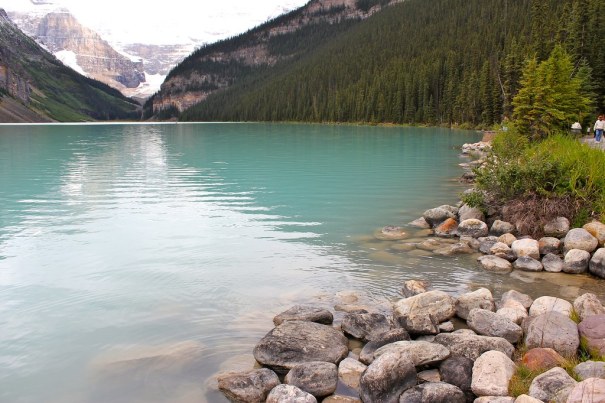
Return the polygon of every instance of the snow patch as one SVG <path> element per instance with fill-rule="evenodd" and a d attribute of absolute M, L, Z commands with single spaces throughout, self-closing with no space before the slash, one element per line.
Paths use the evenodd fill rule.
<path fill-rule="evenodd" d="M 62 50 L 55 53 L 54 56 L 66 66 L 71 68 L 82 75 L 88 77 L 88 75 L 77 62 L 77 55 L 72 51 L 66 50 Z"/>

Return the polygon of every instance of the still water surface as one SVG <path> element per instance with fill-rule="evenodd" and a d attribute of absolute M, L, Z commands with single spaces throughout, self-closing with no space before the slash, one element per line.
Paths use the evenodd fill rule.
<path fill-rule="evenodd" d="M 529 279 L 490 275 L 478 269 L 471 258 L 427 258 L 393 252 L 387 243 L 373 241 L 371 235 L 379 226 L 404 224 L 420 216 L 425 209 L 454 201 L 464 187 L 452 179 L 461 175 L 459 145 L 478 140 L 476 133 L 439 129 L 389 128 L 307 125 L 224 124 L 170 125 L 0 126 L 0 402 L 226 402 L 213 388 L 213 374 L 226 370 L 252 367 L 251 348 L 272 326 L 271 317 L 296 303 L 312 302 L 330 307 L 353 292 L 376 304 L 387 304 L 407 278 L 428 278 L 437 288 L 456 294 L 482 285 L 497 293 L 508 287 L 537 292 Z M 560 287 L 556 280 L 549 286 L 553 291 Z"/>

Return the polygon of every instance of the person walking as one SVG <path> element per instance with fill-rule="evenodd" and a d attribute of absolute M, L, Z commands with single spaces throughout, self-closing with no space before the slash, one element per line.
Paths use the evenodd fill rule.
<path fill-rule="evenodd" d="M 605 116 L 603 115 L 599 115 L 598 119 L 595 123 L 594 128 L 593 127 L 595 134 L 595 142 L 600 143 L 603 135 L 603 131 L 605 130 Z"/>

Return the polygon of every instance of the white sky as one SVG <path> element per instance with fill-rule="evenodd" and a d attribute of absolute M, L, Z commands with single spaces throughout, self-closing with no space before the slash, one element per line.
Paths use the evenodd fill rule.
<path fill-rule="evenodd" d="M 107 0 L 97 1 L 75 0 L 2 0 L 0 6 L 7 11 L 48 12 L 61 7 L 68 9 L 82 24 L 91 28 L 99 33 L 110 42 L 167 44 L 211 42 L 243 32 L 273 17 L 306 4 L 309 0 L 150 0 Z"/>

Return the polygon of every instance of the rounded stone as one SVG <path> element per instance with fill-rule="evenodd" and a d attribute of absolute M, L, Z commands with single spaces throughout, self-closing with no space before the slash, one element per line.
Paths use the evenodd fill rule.
<path fill-rule="evenodd" d="M 278 376 L 271 370 L 265 368 L 261 369 L 238 373 L 233 373 L 223 374 L 218 377 L 218 386 L 220 391 L 229 399 L 233 401 L 258 402 L 259 403 L 264 402 L 271 390 L 280 384 Z"/>
<path fill-rule="evenodd" d="M 407 298 L 423 293 L 427 292 L 431 284 L 427 281 L 421 280 L 409 280 L 404 282 L 402 289 L 402 295 Z"/>
<path fill-rule="evenodd" d="M 587 272 L 589 264 L 591 258 L 591 254 L 585 250 L 575 249 L 570 249 L 566 254 L 564 260 L 563 272 L 573 274 L 579 274 Z"/>
<path fill-rule="evenodd" d="M 573 249 L 578 249 L 586 251 L 590 253 L 594 252 L 598 246 L 598 240 L 593 236 L 586 230 L 582 228 L 574 228 L 567 233 L 563 242 L 564 244 L 564 252 L 566 253 Z"/>
<path fill-rule="evenodd" d="M 504 317 L 493 312 L 482 309 L 472 309 L 469 314 L 467 323 L 470 328 L 480 335 L 503 338 L 513 344 L 519 343 L 523 335 L 523 331 L 521 327 Z"/>
<path fill-rule="evenodd" d="M 457 316 L 465 320 L 468 318 L 469 313 L 472 309 L 479 308 L 494 311 L 495 309 L 495 303 L 491 291 L 485 288 L 477 289 L 479 290 L 464 294 L 458 297 L 455 304 L 456 316 Z"/>
<path fill-rule="evenodd" d="M 285 378 L 285 383 L 291 385 L 295 386 L 308 393 L 316 397 L 324 397 L 333 394 L 336 390 L 338 379 L 338 368 L 334 363 L 320 362 L 310 362 L 294 366 L 288 373 Z"/>
<path fill-rule="evenodd" d="M 444 382 L 428 382 L 407 390 L 402 394 L 398 402 L 401 403 L 466 403 L 465 393 L 457 387 Z"/>
<path fill-rule="evenodd" d="M 408 333 L 405 329 L 400 328 L 398 329 L 394 329 L 385 333 L 376 336 L 373 341 L 371 341 L 364 345 L 364 346 L 360 353 L 359 360 L 363 363 L 367 365 L 371 364 L 374 359 L 374 355 L 375 351 L 381 347 L 394 342 L 410 340 L 410 337 Z"/>
<path fill-rule="evenodd" d="M 434 228 L 435 235 L 439 237 L 452 237 L 456 235 L 458 228 L 458 222 L 453 218 L 449 218 Z"/>
<path fill-rule="evenodd" d="M 558 238 L 550 237 L 544 237 L 539 240 L 539 250 L 541 255 L 553 254 L 557 254 L 560 252 L 562 243 Z"/>
<path fill-rule="evenodd" d="M 484 214 L 480 209 L 468 206 L 469 205 L 465 204 L 460 207 L 458 214 L 459 215 L 459 219 L 461 222 L 468 219 L 476 219 L 482 221 L 486 220 L 485 219 L 485 215 Z"/>
<path fill-rule="evenodd" d="M 521 239 L 516 241 L 512 244 L 511 248 L 517 257 L 530 257 L 536 259 L 540 259 L 539 242 L 533 239 Z"/>
<path fill-rule="evenodd" d="M 439 333 L 438 324 L 452 318 L 455 314 L 454 298 L 442 291 L 435 290 L 424 293 L 398 301 L 394 306 L 393 316 L 395 323 L 402 327 L 412 334 L 435 334 Z"/>
<path fill-rule="evenodd" d="M 592 257 L 589 263 L 589 272 L 594 275 L 603 279 L 605 279 L 605 248 L 601 248 L 595 252 L 595 253 Z"/>
<path fill-rule="evenodd" d="M 388 319 L 383 315 L 379 313 L 350 313 L 345 315 L 342 321 L 341 327 L 344 333 L 358 339 L 366 341 L 370 341 L 381 334 L 391 330 L 391 326 Z"/>
<path fill-rule="evenodd" d="M 515 232 L 515 226 L 511 223 L 499 220 L 495 220 L 489 232 L 491 234 L 489 235 L 500 236 L 509 233 L 511 234 Z"/>
<path fill-rule="evenodd" d="M 399 341 L 383 346 L 376 351 L 374 355 L 375 359 L 394 350 L 397 350 L 402 353 L 408 355 L 410 359 L 416 367 L 438 363 L 446 359 L 450 356 L 450 352 L 447 348 L 440 344 L 423 341 Z"/>
<path fill-rule="evenodd" d="M 443 381 L 453 385 L 459 388 L 468 396 L 473 396 L 471 388 L 472 379 L 473 361 L 468 358 L 460 356 L 453 356 L 442 362 L 439 368 L 440 373 Z"/>
<path fill-rule="evenodd" d="M 489 230 L 487 224 L 477 219 L 472 218 L 463 221 L 459 224 L 458 229 L 458 234 L 461 236 L 469 236 L 475 238 L 483 237 L 488 235 Z"/>
<path fill-rule="evenodd" d="M 533 258 L 524 256 L 518 258 L 514 263 L 513 261 L 513 267 L 518 270 L 526 271 L 531 272 L 539 272 L 544 270 L 543 266 L 541 262 Z"/>
<path fill-rule="evenodd" d="M 367 366 L 360 362 L 351 358 L 347 358 L 339 364 L 338 371 L 338 376 L 341 382 L 347 386 L 359 392 L 360 382 L 361 376 L 363 372 L 367 369 Z"/>
<path fill-rule="evenodd" d="M 552 311 L 560 313 L 568 318 L 570 316 L 573 309 L 572 304 L 562 299 L 554 297 L 546 296 L 538 298 L 534 301 L 529 309 L 529 316 L 537 316 Z"/>
<path fill-rule="evenodd" d="M 511 380 L 516 369 L 514 362 L 504 354 L 498 351 L 488 351 L 480 356 L 474 363 L 472 381 L 471 387 L 476 396 L 508 396 L 508 387 Z"/>
<path fill-rule="evenodd" d="M 601 355 L 601 356 L 605 356 L 605 313 L 600 315 L 596 315 L 590 316 L 583 320 L 578 326 L 579 334 L 587 341 L 588 348 Z"/>
<path fill-rule="evenodd" d="M 504 259 L 512 263 L 516 258 L 515 254 L 510 247 L 506 244 L 501 242 L 497 242 L 492 246 L 490 250 L 490 254 Z"/>
<path fill-rule="evenodd" d="M 325 309 L 317 307 L 297 305 L 282 313 L 281 313 L 274 317 L 273 321 L 276 326 L 280 325 L 285 321 L 291 321 L 296 320 L 314 322 L 327 325 L 331 325 L 333 321 L 333 316 L 331 312 Z"/>
<path fill-rule="evenodd" d="M 559 217 L 554 219 L 547 223 L 544 227 L 544 232 L 546 236 L 560 238 L 566 235 L 570 228 L 570 223 L 568 219 L 564 217 Z"/>
<path fill-rule="evenodd" d="M 449 218 L 455 218 L 457 213 L 456 209 L 451 206 L 444 206 L 446 205 L 424 211 L 423 218 L 433 227 L 437 226 Z"/>
<path fill-rule="evenodd" d="M 534 301 L 529 295 L 521 293 L 515 290 L 509 290 L 503 294 L 501 298 L 501 302 L 502 306 L 506 306 L 508 301 L 515 301 L 521 304 L 524 309 L 529 309 L 532 305 Z"/>
<path fill-rule="evenodd" d="M 605 402 L 605 379 L 590 378 L 577 384 L 570 393 L 566 403 L 584 403 L 588 402 L 590 403 Z"/>
<path fill-rule="evenodd" d="M 543 257 L 542 262 L 545 271 L 550 272 L 557 273 L 562 271 L 564 267 L 564 262 L 558 255 L 552 254 L 548 254 Z"/>
<path fill-rule="evenodd" d="M 545 402 L 566 402 L 569 395 L 577 383 L 574 379 L 570 377 L 564 369 L 559 367 L 555 367 L 544 373 L 534 378 L 530 386 L 528 394 L 532 397 L 539 399 Z"/>
<path fill-rule="evenodd" d="M 561 366 L 565 362 L 565 358 L 551 348 L 533 348 L 523 355 L 522 362 L 526 367 L 532 371 L 543 371 L 548 370 L 554 367 Z"/>
<path fill-rule="evenodd" d="M 553 349 L 563 356 L 570 357 L 575 356 L 580 343 L 580 339 L 578 331 L 578 326 L 568 317 L 557 312 L 551 311 L 531 319 L 525 337 L 525 343 L 528 348 L 533 348 L 540 347 Z"/>
<path fill-rule="evenodd" d="M 579 316 L 581 320 L 587 319 L 589 316 L 605 314 L 605 308 L 601 302 L 595 294 L 589 293 L 585 293 L 575 299 L 573 303 L 573 307 L 576 312 Z"/>
<path fill-rule="evenodd" d="M 513 269 L 512 264 L 508 261 L 502 258 L 496 256 L 490 255 L 485 256 L 478 257 L 479 262 L 484 269 L 491 272 L 500 273 L 510 273 Z"/>
<path fill-rule="evenodd" d="M 605 224 L 602 223 L 598 221 L 594 221 L 592 222 L 587 224 L 582 227 L 586 230 L 593 236 L 597 239 L 600 246 L 604 246 L 605 242 Z"/>
<path fill-rule="evenodd" d="M 509 233 L 506 233 L 498 237 L 498 242 L 504 243 L 505 244 L 510 247 L 511 245 L 512 247 L 513 242 L 517 240 L 517 239 L 513 234 Z"/>
<path fill-rule="evenodd" d="M 382 355 L 372 362 L 364 372 L 361 377 L 360 384 L 360 397 L 365 402 L 397 402 L 401 394 L 406 390 L 416 385 L 417 375 L 415 367 L 410 359 L 410 357 L 396 349 Z"/>
<path fill-rule="evenodd" d="M 407 238 L 408 236 L 407 232 L 403 228 L 395 226 L 385 226 L 379 231 L 375 234 L 376 238 L 380 240 L 401 240 Z"/>
<path fill-rule="evenodd" d="M 605 361 L 587 361 L 579 364 L 574 368 L 574 373 L 578 376 L 580 380 L 585 380 L 591 378 L 601 378 L 605 379 Z"/>
<path fill-rule="evenodd" d="M 453 356 L 462 356 L 474 361 L 482 354 L 487 351 L 496 350 L 505 354 L 506 356 L 511 357 L 515 349 L 513 345 L 503 338 L 477 335 L 470 329 L 465 329 L 462 332 L 458 331 L 451 333 L 444 333 L 436 335 L 434 342 L 441 344 L 448 348 Z"/>
<path fill-rule="evenodd" d="M 286 402 L 309 403 L 317 403 L 317 399 L 312 395 L 306 392 L 295 386 L 291 385 L 282 384 L 275 387 L 270 393 L 267 398 L 266 403 L 282 403 Z"/>

